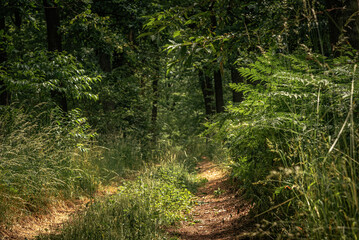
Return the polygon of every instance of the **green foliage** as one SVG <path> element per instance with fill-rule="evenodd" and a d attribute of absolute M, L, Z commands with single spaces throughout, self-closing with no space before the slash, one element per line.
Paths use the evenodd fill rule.
<path fill-rule="evenodd" d="M 357 116 L 353 114 L 358 109 L 351 97 L 359 92 L 354 81 L 358 76 L 353 61 L 347 57 L 341 57 L 330 61 L 318 55 L 300 52 L 295 55 L 267 54 L 262 57 L 248 69 L 240 69 L 241 73 L 251 79 L 262 83 L 252 88 L 244 85 L 234 86 L 237 90 L 245 90 L 245 101 L 239 105 L 228 107 L 228 113 L 210 127 L 229 150 L 232 157 L 232 176 L 239 179 L 244 186 L 248 195 L 255 200 L 257 216 L 266 216 L 271 219 L 270 223 L 263 224 L 261 228 L 269 230 L 271 235 L 293 238 L 294 236 L 315 239 L 353 237 L 359 234 L 356 225 L 357 213 L 354 209 L 357 203 L 357 164 L 353 146 L 358 142 L 353 125 L 358 122 Z"/>
<path fill-rule="evenodd" d="M 99 169 L 99 174 L 103 183 L 106 184 L 110 182 L 119 180 L 123 177 L 130 175 L 135 171 L 142 169 L 145 163 L 152 161 L 153 154 L 151 153 L 151 149 L 136 139 L 130 136 L 126 138 L 120 135 L 112 135 L 108 134 L 106 135 L 102 135 L 98 137 L 99 143 L 103 147 L 101 158 L 97 162 L 96 160 L 96 165 Z"/>
<path fill-rule="evenodd" d="M 52 7 L 57 6 L 61 16 L 58 37 L 65 52 L 46 52 L 46 22 L 42 1 L 5 1 L 0 2 L 0 41 L 4 47 L 0 54 L 0 93 L 11 93 L 11 97 L 1 98 L 2 105 L 10 99 L 14 106 L 0 106 L 0 201 L 0 221 L 5 221 L 10 212 L 35 212 L 50 202 L 52 197 L 75 196 L 82 192 L 93 193 L 99 180 L 105 182 L 125 176 L 153 162 L 180 157 L 179 161 L 147 169 L 143 176 L 125 183 L 119 195 L 92 205 L 91 210 L 75 220 L 77 229 L 68 227 L 63 236 L 70 239 L 84 238 L 160 239 L 159 224 L 169 224 L 179 219 L 190 204 L 190 195 L 186 189 L 193 190 L 197 186 L 180 162 L 193 165 L 186 155 L 187 146 L 196 148 L 195 137 L 205 127 L 200 125 L 205 120 L 198 70 L 210 78 L 219 69 L 226 85 L 233 64 L 237 64 L 243 83 L 229 85 L 234 90 L 243 92 L 245 101 L 227 106 L 227 113 L 212 117 L 207 125 L 206 138 L 216 140 L 229 152 L 232 177 L 238 179 L 245 191 L 256 203 L 256 214 L 281 224 L 263 225 L 264 235 L 269 230 L 274 237 L 293 238 L 354 238 L 358 234 L 357 129 L 357 83 L 352 80 L 358 77 L 354 66 L 357 60 L 356 53 L 345 52 L 347 42 L 353 43 L 355 15 L 347 16 L 353 7 L 336 6 L 332 1 L 243 1 L 239 4 L 232 0 L 204 1 L 175 0 L 167 1 L 114 0 L 104 1 L 49 1 Z M 54 104 L 58 102 L 55 95 L 66 98 L 70 111 L 63 114 Z M 342 30 L 337 40 L 333 40 L 330 16 L 338 16 L 339 20 L 335 27 Z M 90 124 L 100 133 L 98 146 L 92 141 L 96 135 L 91 129 Z M 214 148 L 205 150 L 223 162 L 223 154 L 215 155 Z M 189 157 L 193 160 L 200 156 L 199 151 Z M 332 54 L 343 54 L 337 58 L 327 58 Z M 51 103 L 39 106 L 43 102 Z"/>
<path fill-rule="evenodd" d="M 144 137 L 148 134 L 149 126 L 150 103 L 150 97 L 145 97 L 145 94 L 150 94 L 147 84 L 143 84 L 144 86 L 140 87 L 143 80 L 138 76 L 123 68 L 118 68 L 104 77 L 98 90 L 100 100 L 97 102 L 87 103 L 89 108 L 91 109 L 91 115 L 88 115 L 92 125 L 96 126 L 100 133 L 109 134 L 113 134 L 114 132 L 128 136 L 130 135 L 134 138 L 139 137 Z"/>
<path fill-rule="evenodd" d="M 182 151 L 179 152 L 175 149 L 169 148 L 164 154 L 159 156 L 161 160 L 160 164 L 149 166 L 142 170 L 135 180 L 126 180 L 119 188 L 118 193 L 108 198 L 94 202 L 86 212 L 80 214 L 70 223 L 65 225 L 63 232 L 59 235 L 49 236 L 43 236 L 39 239 L 167 239 L 160 226 L 172 224 L 183 218 L 185 213 L 189 211 L 194 202 L 192 193 L 187 188 L 200 183 L 190 172 L 193 160 Z M 182 157 L 187 159 L 184 163 Z"/>
<path fill-rule="evenodd" d="M 205 116 L 199 84 L 197 79 L 195 79 L 190 74 L 186 73 L 173 72 L 171 71 L 163 81 L 160 86 L 162 98 L 159 102 L 160 106 L 158 123 L 160 132 L 161 139 L 168 139 L 177 143 L 186 144 L 185 142 L 192 136 L 195 138 L 205 128 L 201 125 Z"/>
<path fill-rule="evenodd" d="M 174 167 L 168 164 L 168 166 L 163 166 L 164 164 L 156 170 L 151 171 L 149 179 L 144 178 L 143 176 L 139 177 L 136 181 L 127 183 L 120 187 L 119 192 L 120 195 L 124 195 L 133 199 L 141 199 L 144 206 L 146 206 L 146 211 L 154 220 L 158 220 L 158 224 L 171 224 L 179 220 L 188 212 L 193 201 L 191 194 L 186 188 L 185 182 L 192 183 L 193 179 L 189 179 L 183 178 L 186 173 L 186 170 L 178 166 Z M 188 177 L 188 174 L 184 177 Z"/>
<path fill-rule="evenodd" d="M 93 85 L 99 82 L 101 78 L 100 76 L 92 76 L 88 75 L 79 62 L 72 55 L 61 52 L 51 53 L 53 52 L 41 51 L 39 50 L 35 52 L 30 52 L 15 61 L 10 62 L 5 72 L 1 72 L 1 76 L 3 80 L 7 85 L 9 90 L 14 93 L 14 100 L 38 100 L 35 103 L 51 100 L 50 95 L 51 91 L 55 91 L 63 93 L 69 97 L 75 99 L 85 99 L 97 100 L 98 96 L 92 90 Z M 30 99 L 37 94 L 40 98 Z"/>
<path fill-rule="evenodd" d="M 69 50 L 77 51 L 82 48 L 93 48 L 98 51 L 99 50 L 103 53 L 111 54 L 114 51 L 121 51 L 122 46 L 124 41 L 122 38 L 123 36 L 115 33 L 110 27 L 110 17 L 100 17 L 97 13 L 92 13 L 89 9 L 77 15 L 73 18 L 63 27 L 63 31 L 65 36 L 65 44 Z"/>
<path fill-rule="evenodd" d="M 94 177 L 95 170 L 90 161 L 98 154 L 88 147 L 95 135 L 89 129 L 85 119 L 75 110 L 70 113 L 69 118 L 65 119 L 60 111 L 46 112 L 46 107 L 43 103 L 31 112 L 26 112 L 22 109 L 18 109 L 11 107 L 2 108 L 3 112 L 0 116 L 0 159 L 0 198 L 2 203 L 0 210 L 0 223 L 6 222 L 11 223 L 13 217 L 23 212 L 28 214 L 45 210 L 54 198 L 70 198 L 84 193 L 91 194 L 95 191 L 98 180 Z"/>

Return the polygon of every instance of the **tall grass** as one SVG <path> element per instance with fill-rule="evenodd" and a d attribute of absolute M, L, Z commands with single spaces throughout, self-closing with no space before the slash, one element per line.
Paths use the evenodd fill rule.
<path fill-rule="evenodd" d="M 246 100 L 239 106 L 232 107 L 221 124 L 216 123 L 212 127 L 221 141 L 224 141 L 232 157 L 231 165 L 233 177 L 238 178 L 246 190 L 247 195 L 257 202 L 253 217 L 264 220 L 258 227 L 258 232 L 266 238 L 283 239 L 357 239 L 359 235 L 358 189 L 359 185 L 357 156 L 358 132 L 356 125 L 359 119 L 357 115 L 358 109 L 356 97 L 358 93 L 356 81 L 358 77 L 355 62 L 349 57 L 341 57 L 330 61 L 326 59 L 326 65 L 321 64 L 325 58 L 319 55 L 315 56 L 318 61 L 312 62 L 305 58 L 307 53 L 303 52 L 295 55 L 266 54 L 248 69 L 241 69 L 241 73 L 249 79 L 263 81 L 259 86 L 238 85 L 233 87 L 246 92 Z"/>
<path fill-rule="evenodd" d="M 102 153 L 100 157 L 96 162 L 96 166 L 98 167 L 101 180 L 104 184 L 108 183 L 112 181 L 118 181 L 125 177 L 142 168 L 146 162 L 150 162 L 154 159 L 151 157 L 152 153 L 151 149 L 144 143 L 142 143 L 138 140 L 129 136 L 123 138 L 120 133 L 115 135 L 109 134 L 105 134 L 107 135 L 100 136 L 98 142 L 102 149 Z"/>
<path fill-rule="evenodd" d="M 22 109 L 12 107 L 3 107 L 0 117 L 0 224 L 11 223 L 14 218 L 35 212 L 44 211 L 54 198 L 71 198 L 83 194 L 91 194 L 95 191 L 98 180 L 94 174 L 96 170 L 91 163 L 93 157 L 98 154 L 89 148 L 92 133 L 88 129 L 85 119 L 81 118 L 74 110 L 66 120 L 61 113 L 55 111 L 47 112 L 42 105 L 30 112 L 26 112 Z"/>
<path fill-rule="evenodd" d="M 197 160 L 208 150 L 199 138 L 188 139 L 185 144 L 178 146 L 168 141 L 162 141 L 157 145 L 142 143 L 128 136 L 125 138 L 113 135 L 109 135 L 97 137 L 78 110 L 74 110 L 65 115 L 59 111 L 41 104 L 33 109 L 26 110 L 12 106 L 1 108 L 0 121 L 0 226 L 10 225 L 23 216 L 47 211 L 48 207 L 58 199 L 74 198 L 84 194 L 93 196 L 99 184 L 104 184 L 121 179 L 121 186 L 116 195 L 96 200 L 86 212 L 80 214 L 64 228 L 63 233 L 58 236 L 43 236 L 43 238 L 60 239 L 159 239 L 164 238 L 161 226 L 171 224 L 183 218 L 193 204 L 192 192 L 196 189 L 199 182 L 193 174 Z M 124 181 L 125 176 L 134 179 Z"/>
<path fill-rule="evenodd" d="M 78 215 L 69 223 L 65 225 L 61 234 L 49 236 L 41 236 L 40 239 L 139 239 L 168 239 L 164 233 L 163 226 L 172 224 L 184 218 L 185 214 L 190 211 L 191 206 L 195 203 L 192 194 L 200 183 L 194 174 L 194 167 L 201 152 L 198 142 L 197 146 L 188 151 L 179 147 L 175 147 L 164 144 L 160 145 L 156 152 L 157 161 L 145 165 L 139 173 L 136 179 L 124 181 L 118 190 L 118 193 L 110 197 L 96 201 L 87 211 Z"/>

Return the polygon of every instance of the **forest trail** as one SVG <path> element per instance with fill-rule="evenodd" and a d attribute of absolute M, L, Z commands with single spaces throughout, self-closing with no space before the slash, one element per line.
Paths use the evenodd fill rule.
<path fill-rule="evenodd" d="M 34 239 L 38 236 L 42 234 L 52 234 L 60 232 L 62 228 L 64 223 L 71 221 L 72 216 L 81 211 L 85 211 L 92 199 L 85 197 L 81 197 L 80 199 L 74 200 L 65 200 L 67 201 L 60 200 L 55 204 L 54 204 L 48 209 L 48 213 L 44 214 L 40 214 L 29 216 L 19 217 L 18 221 L 9 229 L 8 229 L 0 225 L 0 240 L 27 240 Z M 108 196 L 114 194 L 117 190 L 117 188 L 113 186 L 102 186 L 95 194 L 96 197 L 101 197 Z"/>
<path fill-rule="evenodd" d="M 10 229 L 4 230 L 0 230 L 0 240 L 18 240 L 33 239 L 37 236 L 41 234 L 53 233 L 58 232 L 62 225 L 64 223 L 70 220 L 71 216 L 77 212 L 85 209 L 86 205 L 90 200 L 85 198 L 74 201 L 60 201 L 49 209 L 47 214 L 40 214 L 31 216 L 21 217 Z"/>
<path fill-rule="evenodd" d="M 209 181 L 204 186 L 198 189 L 197 196 L 197 200 L 198 204 L 191 213 L 192 219 L 181 222 L 180 226 L 167 229 L 171 236 L 175 236 L 182 240 L 223 240 L 244 239 L 248 235 L 245 230 L 250 222 L 248 214 L 252 207 L 253 206 L 246 201 L 236 196 L 236 194 L 231 188 L 227 174 L 212 162 L 206 160 L 198 164 L 199 177 L 207 179 Z"/>
<path fill-rule="evenodd" d="M 211 161 L 205 160 L 198 165 L 199 178 L 208 180 L 204 186 L 198 189 L 196 196 L 197 204 L 188 217 L 186 221 L 181 222 L 177 226 L 166 229 L 170 235 L 182 240 L 223 240 L 246 239 L 248 235 L 247 231 L 249 227 L 250 221 L 248 214 L 252 205 L 245 200 L 237 196 L 233 190 L 229 181 L 227 173 Z M 65 222 L 71 221 L 71 217 L 79 211 L 84 211 L 92 199 L 84 198 L 74 201 L 62 202 L 51 209 L 49 214 L 24 218 L 9 230 L 5 231 L 0 231 L 0 239 L 13 240 L 17 239 L 22 240 L 29 239 L 33 239 L 40 234 L 55 234 L 59 232 Z M 96 197 L 105 197 L 116 193 L 118 187 L 108 186 L 96 193 Z"/>

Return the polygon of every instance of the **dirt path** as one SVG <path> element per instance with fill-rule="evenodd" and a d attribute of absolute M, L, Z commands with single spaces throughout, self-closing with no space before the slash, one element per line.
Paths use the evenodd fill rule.
<path fill-rule="evenodd" d="M 223 240 L 246 239 L 247 235 L 245 230 L 248 229 L 250 221 L 248 216 L 251 206 L 248 202 L 238 197 L 231 189 L 226 173 L 209 161 L 203 161 L 198 165 L 199 177 L 209 180 L 203 187 L 198 190 L 197 197 L 198 204 L 194 209 L 189 217 L 189 220 L 181 222 L 179 227 L 175 227 L 168 229 L 169 234 L 183 240 Z M 85 198 L 77 201 L 62 202 L 58 204 L 51 209 L 49 214 L 38 216 L 24 217 L 14 225 L 11 229 L 0 231 L 0 240 L 28 239 L 32 239 L 41 234 L 58 232 L 61 228 L 63 223 L 69 221 L 72 215 L 79 211 L 86 209 L 86 206 L 90 200 Z M 118 188 L 112 187 L 107 187 L 96 195 L 105 196 L 114 194 Z"/>
<path fill-rule="evenodd" d="M 89 199 L 80 199 L 82 200 L 70 201 L 58 201 L 58 203 L 50 208 L 48 214 L 43 214 L 28 216 L 21 217 L 10 229 L 6 229 L 0 230 L 0 240 L 15 240 L 33 239 L 40 234 L 47 233 L 53 233 L 57 231 L 61 227 L 63 223 L 69 221 L 70 217 L 75 213 L 85 208 L 86 205 L 89 201 Z"/>
<path fill-rule="evenodd" d="M 58 201 L 51 206 L 48 210 L 48 214 L 42 214 L 20 217 L 16 223 L 8 229 L 0 225 L 0 240 L 28 240 L 33 239 L 41 234 L 53 234 L 60 231 L 64 223 L 70 221 L 72 216 L 80 211 L 84 211 L 88 206 L 91 199 L 84 197 L 77 200 Z M 117 187 L 111 186 L 106 186 L 99 189 L 99 190 L 94 196 L 99 197 L 108 196 L 113 194 L 117 191 Z"/>
<path fill-rule="evenodd" d="M 209 239 L 214 240 L 222 240 L 245 239 L 247 234 L 246 234 L 244 229 L 248 229 L 249 219 L 248 214 L 251 208 L 250 204 L 244 200 L 235 196 L 236 194 L 232 191 L 228 182 L 228 178 L 224 172 L 214 164 L 208 161 L 200 162 L 199 169 L 199 176 L 208 180 L 205 186 L 199 189 L 197 196 L 198 206 L 195 207 L 191 214 L 192 218 L 191 220 L 182 222 L 179 228 L 172 228 L 168 230 L 171 235 L 183 240 L 205 240 Z"/>

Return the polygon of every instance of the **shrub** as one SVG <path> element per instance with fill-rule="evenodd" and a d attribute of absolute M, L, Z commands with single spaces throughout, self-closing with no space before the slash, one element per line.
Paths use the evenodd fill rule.
<path fill-rule="evenodd" d="M 321 56 L 310 53 L 310 59 L 306 53 L 298 53 L 294 55 L 266 54 L 248 68 L 243 68 L 239 71 L 248 79 L 262 83 L 256 86 L 243 84 L 233 85 L 236 90 L 245 92 L 246 99 L 240 105 L 229 107 L 227 114 L 209 127 L 229 150 L 231 156 L 232 176 L 239 179 L 244 185 L 248 196 L 256 201 L 255 213 L 257 218 L 271 219 L 260 226 L 263 234 L 291 238 L 326 239 L 355 238 L 358 234 L 357 220 L 359 216 L 356 210 L 358 185 L 356 151 L 358 136 L 354 126 L 358 122 L 356 101 L 352 97 L 358 94 L 354 79 L 358 77 L 355 62 L 349 56 L 328 60 Z"/>

